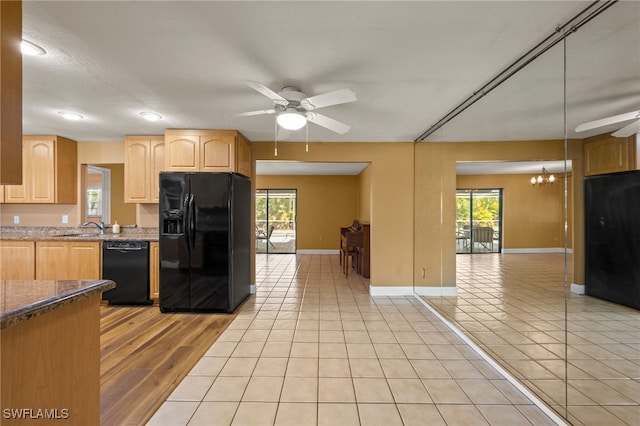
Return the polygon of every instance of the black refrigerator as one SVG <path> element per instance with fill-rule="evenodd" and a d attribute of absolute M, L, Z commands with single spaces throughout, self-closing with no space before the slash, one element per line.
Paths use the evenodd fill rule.
<path fill-rule="evenodd" d="M 160 172 L 159 227 L 160 273 L 159 298 L 161 312 L 220 312 L 231 313 L 250 293 L 251 201 L 251 184 L 247 177 L 234 173 L 216 173 L 204 172 L 198 173 Z"/>
<path fill-rule="evenodd" d="M 640 310 L 640 171 L 623 172 L 586 177 L 584 181 L 585 195 L 585 290 L 587 295 L 635 308 Z"/>

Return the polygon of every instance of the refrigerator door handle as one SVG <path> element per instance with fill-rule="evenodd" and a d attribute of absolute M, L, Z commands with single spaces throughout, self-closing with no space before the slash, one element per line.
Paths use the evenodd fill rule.
<path fill-rule="evenodd" d="M 195 250 L 195 238 L 196 218 L 194 204 L 194 199 L 195 195 L 190 193 L 189 202 L 189 232 L 191 237 L 190 239 L 191 245 Z"/>
<path fill-rule="evenodd" d="M 191 194 L 186 194 L 185 198 L 183 202 L 183 210 L 182 223 L 184 238 L 187 249 L 190 247 L 189 222 L 189 198 Z"/>

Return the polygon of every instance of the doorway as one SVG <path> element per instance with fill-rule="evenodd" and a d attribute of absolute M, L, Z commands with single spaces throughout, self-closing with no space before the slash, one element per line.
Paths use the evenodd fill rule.
<path fill-rule="evenodd" d="M 296 209 L 297 191 L 293 189 L 258 189 L 256 193 L 255 211 L 256 219 L 255 233 L 256 237 L 256 253 L 278 254 L 296 254 L 297 231 L 296 220 Z"/>
<path fill-rule="evenodd" d="M 501 253 L 502 229 L 502 188 L 494 189 L 456 189 L 456 253 Z"/>

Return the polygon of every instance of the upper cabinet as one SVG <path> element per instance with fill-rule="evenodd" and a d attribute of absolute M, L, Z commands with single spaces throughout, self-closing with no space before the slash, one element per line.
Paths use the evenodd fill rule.
<path fill-rule="evenodd" d="M 24 136 L 22 147 L 23 151 L 22 178 L 23 185 L 5 185 L 4 203 L 40 203 L 77 204 L 77 146 L 75 141 L 58 136 Z"/>
<path fill-rule="evenodd" d="M 636 164 L 637 151 L 635 135 L 628 138 L 619 138 L 608 135 L 595 136 L 584 140 L 584 172 L 585 176 L 618 172 L 632 170 L 636 169 L 640 165 Z"/>
<path fill-rule="evenodd" d="M 251 177 L 251 151 L 249 142 L 240 132 L 233 130 L 201 130 L 167 129 L 165 133 L 165 171 L 174 171 L 236 172 Z"/>
<path fill-rule="evenodd" d="M 159 173 L 164 170 L 165 160 L 165 145 L 163 136 L 125 136 L 125 164 L 124 168 L 125 188 L 125 202 L 130 203 L 158 203 L 159 191 Z"/>

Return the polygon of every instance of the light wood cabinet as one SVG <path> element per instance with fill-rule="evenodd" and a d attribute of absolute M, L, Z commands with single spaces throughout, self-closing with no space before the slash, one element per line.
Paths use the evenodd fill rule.
<path fill-rule="evenodd" d="M 37 241 L 35 244 L 35 279 L 100 279 L 101 271 L 101 255 L 99 242 L 75 241 Z"/>
<path fill-rule="evenodd" d="M 251 150 L 249 141 L 236 130 L 199 130 L 167 129 L 165 133 L 165 171 L 178 171 L 193 172 L 197 171 L 220 172 L 236 172 L 251 177 Z"/>
<path fill-rule="evenodd" d="M 125 136 L 125 165 L 124 169 L 125 183 L 125 202 L 130 203 L 158 203 L 159 199 L 159 173 L 164 169 L 165 157 L 164 136 Z"/>
<path fill-rule="evenodd" d="M 35 249 L 33 241 L 0 241 L 0 279 L 5 280 L 33 280 L 35 277 Z"/>
<path fill-rule="evenodd" d="M 5 187 L 4 203 L 38 203 L 77 204 L 77 149 L 76 142 L 59 136 L 24 136 L 23 141 L 23 185 L 9 185 Z"/>
<path fill-rule="evenodd" d="M 150 242 L 150 299 L 154 300 L 154 303 L 159 301 L 159 244 L 159 242 Z"/>
<path fill-rule="evenodd" d="M 587 176 L 633 170 L 637 168 L 636 159 L 636 140 L 635 135 L 628 138 L 618 138 L 608 135 L 600 135 L 591 138 L 585 139 L 584 146 L 584 175 Z"/>

